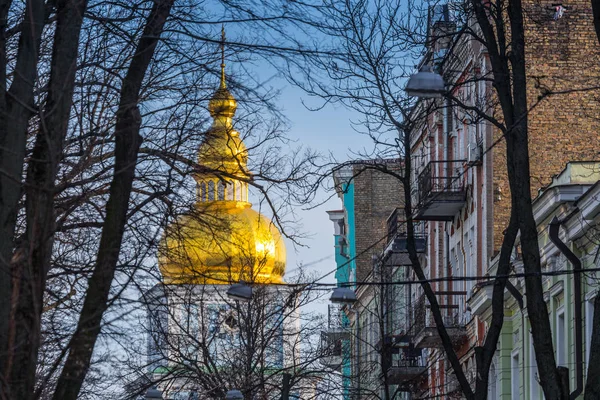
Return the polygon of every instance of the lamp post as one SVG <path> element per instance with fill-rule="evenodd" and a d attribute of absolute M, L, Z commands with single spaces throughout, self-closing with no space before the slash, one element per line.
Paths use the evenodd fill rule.
<path fill-rule="evenodd" d="M 354 290 L 348 287 L 338 287 L 333 289 L 332 296 L 331 294 L 330 300 L 332 303 L 345 304 L 352 304 L 357 301 L 356 294 Z"/>
<path fill-rule="evenodd" d="M 161 400 L 163 399 L 162 394 L 162 392 L 155 387 L 157 386 L 153 386 L 147 390 L 144 396 L 145 400 Z"/>
<path fill-rule="evenodd" d="M 422 98 L 437 98 L 442 97 L 442 95 L 446 90 L 444 80 L 440 74 L 433 72 L 431 65 L 423 65 L 418 73 L 410 76 L 405 88 L 406 93 L 410 96 Z"/>
<path fill-rule="evenodd" d="M 244 397 L 240 390 L 234 389 L 232 389 L 227 392 L 225 398 L 227 400 L 244 400 Z"/>
<path fill-rule="evenodd" d="M 244 302 L 249 302 L 252 300 L 253 292 L 252 288 L 242 281 L 238 283 L 234 284 L 228 289 L 226 293 L 231 299 Z"/>

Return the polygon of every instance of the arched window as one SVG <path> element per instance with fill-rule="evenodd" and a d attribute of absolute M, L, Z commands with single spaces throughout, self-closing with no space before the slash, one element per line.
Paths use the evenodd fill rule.
<path fill-rule="evenodd" d="M 497 400 L 497 385 L 496 387 L 497 378 L 496 367 L 494 362 L 492 362 L 491 367 L 490 365 L 488 384 L 488 399 L 493 400 Z"/>
<path fill-rule="evenodd" d="M 234 184 L 232 181 L 228 181 L 226 187 L 226 199 L 229 200 L 234 200 Z"/>
<path fill-rule="evenodd" d="M 243 183 L 240 182 L 237 186 L 236 184 L 236 200 L 238 201 L 242 201 L 242 198 L 241 198 L 243 190 Z"/>
<path fill-rule="evenodd" d="M 225 198 L 225 189 L 223 181 L 220 180 L 217 184 L 217 188 L 218 200 L 224 200 Z"/>
<path fill-rule="evenodd" d="M 205 200 L 206 202 L 206 183 L 204 182 L 203 181 L 200 185 L 200 201 L 204 202 Z"/>
<path fill-rule="evenodd" d="M 209 181 L 208 184 L 208 201 L 214 201 L 215 199 L 215 188 L 214 181 Z"/>

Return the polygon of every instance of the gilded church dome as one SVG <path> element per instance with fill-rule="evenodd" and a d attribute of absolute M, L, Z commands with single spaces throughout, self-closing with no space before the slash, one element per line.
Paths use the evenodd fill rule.
<path fill-rule="evenodd" d="M 286 254 L 284 242 L 279 232 L 269 219 L 252 209 L 249 203 L 227 201 L 226 204 L 200 205 L 197 215 L 192 214 L 181 216 L 176 223 L 169 226 L 166 236 L 165 244 L 166 257 L 161 258 L 160 268 L 166 284 L 225 284 L 241 281 L 260 283 L 281 283 L 285 270 Z"/>
<path fill-rule="evenodd" d="M 214 126 L 206 133 L 206 137 L 199 149 L 198 160 L 198 164 L 208 169 L 216 171 L 216 174 L 226 174 L 243 179 L 247 179 L 250 175 L 247 169 L 247 150 L 237 131 L 231 128 Z M 203 180 L 203 176 L 197 176 L 197 179 Z"/>
<path fill-rule="evenodd" d="M 215 93 L 209 102 L 208 108 L 211 116 L 214 118 L 221 116 L 229 117 L 229 118 L 233 117 L 237 108 L 237 103 L 235 99 L 232 95 L 227 88 L 223 76 L 221 79 L 221 84 L 219 88 Z"/>
<path fill-rule="evenodd" d="M 247 150 L 238 132 L 233 129 L 232 121 L 237 105 L 236 100 L 227 89 L 225 82 L 224 63 L 221 63 L 221 84 L 209 103 L 209 110 L 214 121 L 199 149 L 198 164 L 206 169 L 195 175 L 197 186 L 197 201 L 191 213 L 179 217 L 167 227 L 161 243 L 159 267 L 165 283 L 170 284 L 228 284 L 242 280 L 257 283 L 282 283 L 285 270 L 286 254 L 284 242 L 279 231 L 267 217 L 252 209 L 248 199 L 248 185 L 251 175 L 247 168 Z"/>

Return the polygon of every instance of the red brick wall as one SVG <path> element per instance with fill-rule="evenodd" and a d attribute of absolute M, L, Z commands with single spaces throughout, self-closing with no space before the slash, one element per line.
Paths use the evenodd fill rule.
<path fill-rule="evenodd" d="M 599 158 L 600 144 L 600 96 L 598 92 L 583 90 L 600 84 L 600 46 L 594 30 L 591 8 L 589 1 L 576 0 L 562 3 L 568 7 L 562 18 L 556 21 L 552 19 L 554 13 L 550 9 L 553 1 L 525 2 L 527 72 L 529 77 L 527 89 L 529 105 L 532 110 L 529 116 L 529 142 L 532 196 L 537 195 L 537 190 L 551 182 L 552 176 L 558 174 L 565 166 L 568 161 L 594 160 Z M 494 202 L 494 250 L 498 252 L 502 239 L 502 234 L 508 222 L 510 209 L 510 195 L 506 173 L 505 145 L 501 144 L 494 151 L 494 185 L 502 191 L 502 200 Z M 580 91 L 549 96 L 540 101 L 539 97 L 545 89 L 554 92 L 571 91 L 575 89 Z"/>

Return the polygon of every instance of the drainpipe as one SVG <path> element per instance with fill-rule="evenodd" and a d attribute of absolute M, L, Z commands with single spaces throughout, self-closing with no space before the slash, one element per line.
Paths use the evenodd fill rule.
<path fill-rule="evenodd" d="M 361 348 L 360 343 L 361 342 L 360 337 L 361 332 L 360 328 L 359 319 L 359 312 L 355 304 L 346 309 L 348 313 L 352 313 L 354 316 L 354 345 L 351 347 L 353 354 L 350 355 L 354 357 L 355 368 L 352 370 L 351 368 L 351 382 L 350 399 L 359 399 L 360 397 L 360 352 Z"/>
<path fill-rule="evenodd" d="M 583 360 L 582 325 L 582 301 L 581 274 L 579 273 L 582 269 L 581 261 L 579 259 L 559 237 L 559 233 L 560 225 L 567 220 L 560 221 L 555 216 L 549 225 L 549 234 L 551 241 L 555 244 L 562 254 L 570 261 L 574 268 L 573 280 L 574 284 L 574 295 L 575 299 L 574 306 L 575 352 L 576 374 L 576 388 L 570 395 L 571 400 L 576 399 L 583 391 Z M 574 214 L 572 213 L 567 219 Z"/>

